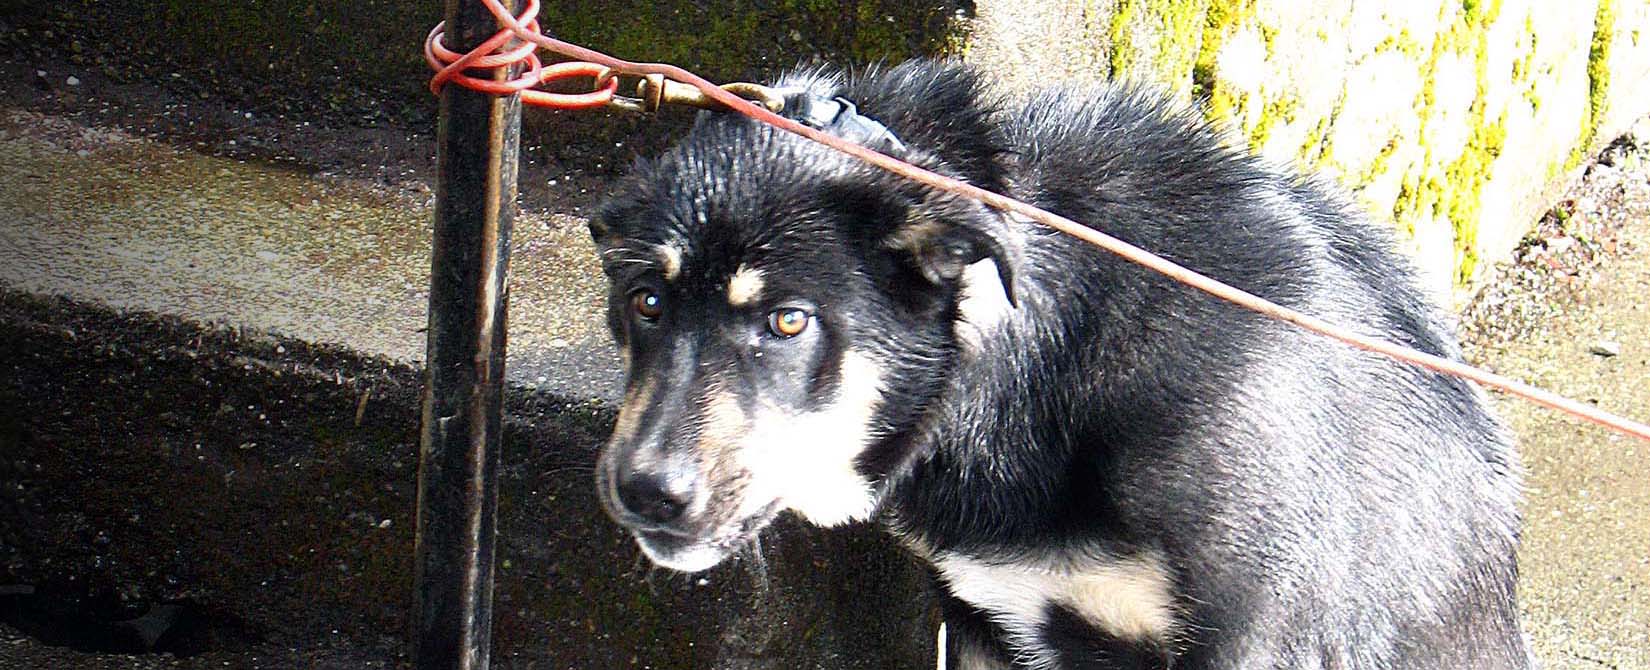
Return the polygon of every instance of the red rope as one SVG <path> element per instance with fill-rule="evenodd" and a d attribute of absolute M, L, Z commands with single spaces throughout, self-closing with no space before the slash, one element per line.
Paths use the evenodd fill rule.
<path fill-rule="evenodd" d="M 597 90 L 579 94 L 563 94 L 532 90 L 536 86 L 562 79 L 600 76 L 607 69 L 592 62 L 566 62 L 544 67 L 536 53 L 539 46 L 531 41 L 524 41 L 510 48 L 506 46 L 517 35 L 510 29 L 503 29 L 467 53 L 461 55 L 447 48 L 442 42 L 445 27 L 444 22 L 436 24 L 424 42 L 424 58 L 436 72 L 430 83 L 431 92 L 438 94 L 447 82 L 451 82 L 473 90 L 499 95 L 520 94 L 524 104 L 561 109 L 585 109 L 605 106 L 613 98 L 619 83 L 616 77 L 610 78 Z M 473 77 L 464 73 L 468 68 L 492 69 L 525 63 L 527 69 L 519 75 L 503 81 Z M 529 34 L 540 34 L 536 17 L 540 0 L 528 0 L 520 18 L 514 17 L 507 24 Z M 488 8 L 509 17 L 502 5 L 492 3 Z"/>
<path fill-rule="evenodd" d="M 709 97 L 739 113 L 825 145 L 900 176 L 1007 211 L 1014 212 L 1095 245 L 1135 263 L 1227 301 L 1359 348 L 1497 389 L 1552 409 L 1576 416 L 1650 443 L 1650 426 L 1498 374 L 1357 333 L 1312 316 L 1282 306 L 1200 274 L 1102 232 L 1034 206 L 909 164 L 788 119 L 739 97 L 686 70 L 668 64 L 634 63 L 540 34 L 535 17 L 539 0 L 529 0 L 520 18 L 512 16 L 498 0 L 480 0 L 505 28 L 481 46 L 493 45 L 481 54 L 496 51 L 512 34 L 526 43 L 620 73 L 631 75 L 655 74 L 693 85 Z M 442 72 L 471 65 L 463 59 L 482 58 L 476 50 L 449 64 Z M 463 86 L 467 78 L 448 76 Z M 616 85 L 617 77 L 609 79 L 609 86 Z"/>

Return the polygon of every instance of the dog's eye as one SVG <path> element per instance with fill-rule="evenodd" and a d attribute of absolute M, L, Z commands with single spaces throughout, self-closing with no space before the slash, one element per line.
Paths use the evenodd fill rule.
<path fill-rule="evenodd" d="M 777 336 L 784 338 L 794 337 L 804 332 L 808 326 L 811 316 L 807 311 L 796 308 L 789 308 L 771 311 L 768 316 L 768 324 L 770 332 Z"/>
<path fill-rule="evenodd" d="M 643 319 L 650 321 L 656 320 L 661 316 L 663 309 L 663 300 L 660 295 L 652 291 L 643 289 L 634 292 L 631 297 L 631 305 L 634 312 Z"/>

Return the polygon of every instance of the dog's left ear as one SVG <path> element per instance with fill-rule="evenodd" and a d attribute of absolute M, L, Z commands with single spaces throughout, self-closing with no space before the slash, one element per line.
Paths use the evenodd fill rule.
<path fill-rule="evenodd" d="M 993 260 L 1009 304 L 1017 307 L 1014 279 L 1020 260 L 1017 245 L 1007 242 L 1013 239 L 1005 216 L 973 201 L 959 199 L 944 203 L 925 202 L 907 209 L 902 221 L 882 241 L 884 247 L 907 254 L 917 269 L 929 282 L 938 286 L 958 281 L 970 265 L 985 259 Z"/>

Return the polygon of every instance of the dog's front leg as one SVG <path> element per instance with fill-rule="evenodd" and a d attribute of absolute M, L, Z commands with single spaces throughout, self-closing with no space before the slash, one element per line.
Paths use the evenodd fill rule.
<path fill-rule="evenodd" d="M 944 585 L 938 586 L 942 618 L 946 629 L 944 670 L 1011 670 L 1017 667 L 1012 660 L 1012 655 L 1004 641 L 1002 631 L 982 612 L 971 605 L 946 593 Z"/>

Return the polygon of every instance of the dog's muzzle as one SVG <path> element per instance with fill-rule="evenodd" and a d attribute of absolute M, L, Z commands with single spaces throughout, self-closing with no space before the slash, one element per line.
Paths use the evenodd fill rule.
<path fill-rule="evenodd" d="M 748 543 L 779 511 L 777 501 L 749 518 L 723 523 L 705 516 L 694 503 L 695 492 L 691 478 L 677 478 L 638 470 L 627 471 L 605 459 L 598 467 L 598 484 L 603 504 L 610 515 L 632 535 L 643 552 L 657 565 L 682 572 L 699 572 L 713 567 Z M 676 484 L 677 479 L 687 479 L 686 485 Z"/>

